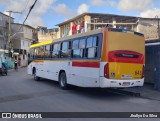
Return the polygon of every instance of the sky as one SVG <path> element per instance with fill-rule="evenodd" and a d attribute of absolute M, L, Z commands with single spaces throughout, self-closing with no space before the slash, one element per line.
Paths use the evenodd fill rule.
<path fill-rule="evenodd" d="M 85 12 L 94 13 L 100 13 L 113 14 L 124 15 L 133 16 L 155 18 L 155 16 L 159 16 L 160 19 L 160 0 L 38 0 L 36 4 L 32 10 L 25 24 L 27 24 L 34 27 L 39 26 L 45 26 L 49 28 L 53 28 L 57 27 L 56 25 L 74 17 Z M 0 12 L 1 12 L 8 15 L 8 12 L 5 12 L 11 10 L 17 12 L 23 12 L 20 14 L 16 13 L 12 13 L 12 17 L 16 18 L 15 19 L 14 21 L 19 23 L 23 23 L 24 20 L 29 10 L 29 9 L 33 4 L 35 0 L 0 0 Z"/>

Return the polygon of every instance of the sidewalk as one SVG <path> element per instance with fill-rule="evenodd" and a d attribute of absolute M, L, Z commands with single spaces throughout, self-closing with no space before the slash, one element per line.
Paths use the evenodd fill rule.
<path fill-rule="evenodd" d="M 142 87 L 141 92 L 141 96 L 147 98 L 158 100 L 160 100 L 160 91 L 154 89 L 154 85 L 146 84 Z"/>
<path fill-rule="evenodd" d="M 18 69 L 28 67 L 26 66 L 18 66 Z M 13 70 L 15 69 L 13 68 L 8 68 L 8 71 Z"/>
<path fill-rule="evenodd" d="M 160 102 L 160 91 L 154 89 L 154 85 L 152 84 L 144 84 L 144 86 L 142 87 L 133 87 L 131 88 L 119 89 L 130 93 L 140 93 L 140 97 L 151 99 L 155 100 L 159 100 Z"/>

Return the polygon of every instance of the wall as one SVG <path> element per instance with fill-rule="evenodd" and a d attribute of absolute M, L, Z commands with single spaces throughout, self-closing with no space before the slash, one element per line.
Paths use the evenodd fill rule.
<path fill-rule="evenodd" d="M 23 26 L 23 30 L 24 34 L 23 32 L 23 38 L 32 39 L 33 38 L 32 29 L 25 26 Z"/>
<path fill-rule="evenodd" d="M 7 47 L 8 33 L 8 23 L 7 25 L 8 21 L 8 16 L 4 15 L 5 14 L 0 13 L 0 49 L 6 49 Z M 11 22 L 13 23 L 14 21 L 13 20 L 15 19 L 11 18 Z"/>
<path fill-rule="evenodd" d="M 58 38 L 59 34 L 58 29 L 56 28 L 51 29 L 47 29 L 47 27 L 39 27 L 38 29 L 37 27 L 38 35 L 38 41 L 41 42 L 48 40 L 53 40 Z"/>
<path fill-rule="evenodd" d="M 29 48 L 33 40 L 33 28 L 29 27 L 27 26 L 29 25 L 14 24 L 12 24 L 12 36 L 14 33 L 17 33 L 14 37 L 13 37 L 12 41 L 14 50 L 15 49 L 19 49 L 20 51 L 23 50 L 23 54 L 22 52 L 21 54 L 19 51 L 18 57 L 20 60 L 20 66 L 26 66 L 28 61 L 27 55 L 29 51 Z M 20 32 L 22 33 L 18 33 L 16 32 Z M 22 27 L 21 28 L 21 29 L 18 28 Z M 25 54 L 24 51 L 26 52 Z"/>
<path fill-rule="evenodd" d="M 157 24 L 157 20 L 153 20 L 147 19 L 149 20 L 145 19 L 141 19 L 138 26 L 138 30 L 137 31 L 144 34 L 146 40 L 158 39 L 158 31 L 157 26 L 158 28 Z"/>

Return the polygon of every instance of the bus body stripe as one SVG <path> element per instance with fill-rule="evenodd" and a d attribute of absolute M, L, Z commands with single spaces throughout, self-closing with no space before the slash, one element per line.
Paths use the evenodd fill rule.
<path fill-rule="evenodd" d="M 100 63 L 98 62 L 83 62 L 73 61 L 72 64 L 73 67 L 86 67 L 95 68 L 99 68 L 100 67 Z"/>

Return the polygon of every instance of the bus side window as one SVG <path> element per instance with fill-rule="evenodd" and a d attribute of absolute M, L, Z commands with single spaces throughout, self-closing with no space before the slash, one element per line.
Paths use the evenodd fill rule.
<path fill-rule="evenodd" d="M 87 37 L 87 42 L 85 56 L 88 58 L 96 58 L 98 55 L 98 37 L 97 36 L 93 36 L 88 38 Z"/>
<path fill-rule="evenodd" d="M 34 59 L 38 58 L 37 57 L 37 48 L 34 48 Z"/>
<path fill-rule="evenodd" d="M 53 47 L 52 58 L 59 58 L 59 53 L 60 47 L 60 43 L 57 43 L 53 45 Z"/>
<path fill-rule="evenodd" d="M 83 58 L 85 53 L 86 41 L 86 39 L 82 38 L 84 39 L 80 39 L 79 45 L 80 51 L 80 57 Z"/>
<path fill-rule="evenodd" d="M 61 58 L 67 58 L 71 57 L 70 50 L 70 42 L 68 41 L 69 42 L 64 42 L 62 43 L 62 47 L 60 55 Z"/>
<path fill-rule="evenodd" d="M 45 48 L 45 54 L 44 52 L 45 56 L 44 54 L 45 58 L 50 58 L 50 45 L 46 45 Z"/>
<path fill-rule="evenodd" d="M 79 40 L 73 40 L 72 43 L 72 58 L 80 58 L 80 53 L 79 44 Z"/>
<path fill-rule="evenodd" d="M 37 47 L 36 50 L 36 57 L 39 58 L 40 58 L 40 47 Z"/>
<path fill-rule="evenodd" d="M 50 47 L 50 56 L 49 54 L 50 58 L 52 58 L 53 46 L 53 44 L 51 44 Z"/>
<path fill-rule="evenodd" d="M 86 45 L 86 39 L 82 38 L 84 39 L 76 40 L 74 40 L 72 46 L 72 57 L 75 58 L 83 58 L 84 56 L 85 49 Z"/>
<path fill-rule="evenodd" d="M 44 54 L 45 47 L 44 46 L 40 46 L 39 49 L 39 53 L 38 53 L 40 58 L 44 58 L 45 55 Z"/>

